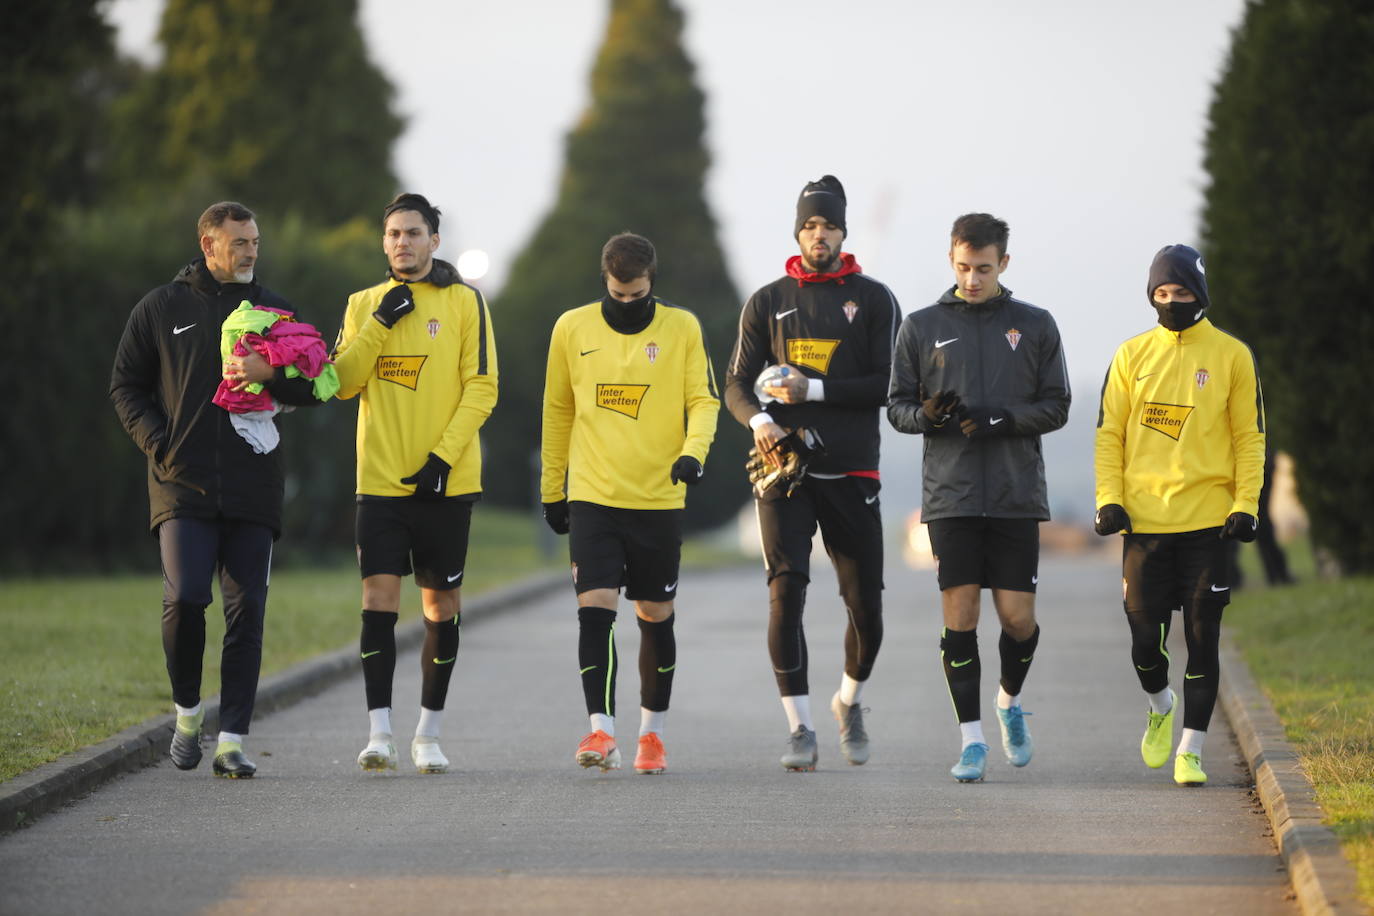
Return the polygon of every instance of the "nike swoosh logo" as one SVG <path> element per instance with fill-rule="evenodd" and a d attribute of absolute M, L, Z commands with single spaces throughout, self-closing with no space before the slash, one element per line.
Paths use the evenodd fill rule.
<path fill-rule="evenodd" d="M 442 492 L 443 484 L 443 480 L 437 481 L 434 488 L 434 492 L 438 493 Z M 452 579 L 449 580 L 452 581 Z"/>
<path fill-rule="evenodd" d="M 779 320 L 797 311 L 795 307 L 786 311 L 775 313 L 775 319 Z"/>
<path fill-rule="evenodd" d="M 1138 382 L 1139 381 L 1144 379 L 1150 377 L 1155 374 L 1158 374 L 1158 371 L 1149 373 L 1135 377 Z"/>
<path fill-rule="evenodd" d="M 1219 587 L 1215 585 L 1211 585 L 1211 592 L 1223 592 L 1231 589 L 1228 587 Z"/>
<path fill-rule="evenodd" d="M 453 582 L 459 579 L 463 574 L 463 570 L 458 573 L 447 577 L 447 582 Z"/>
<path fill-rule="evenodd" d="M 1033 656 L 1029 657 L 1020 659 L 1020 663 L 1029 663 L 1033 660 Z"/>
<path fill-rule="evenodd" d="M 1155 665 L 1147 667 L 1137 666 L 1137 670 L 1143 672 L 1147 672 L 1152 671 L 1159 667 L 1158 665 Z"/>
<path fill-rule="evenodd" d="M 872 497 L 865 498 L 865 504 L 871 505 L 879 498 L 876 495 Z"/>
<path fill-rule="evenodd" d="M 588 355 L 595 352 L 598 352 L 600 348 L 592 348 L 594 349 L 584 350 L 580 351 L 580 355 L 583 356 Z"/>
<path fill-rule="evenodd" d="M 999 424 L 1003 422 L 1004 418 L 998 417 L 994 417 L 989 420 L 989 426 L 994 426 Z"/>
<path fill-rule="evenodd" d="M 945 340 L 937 340 L 934 345 L 936 349 L 943 348 L 943 347 L 960 339 L 957 337 Z"/>
<path fill-rule="evenodd" d="M 380 654 L 381 650 L 375 650 L 371 652 L 361 653 L 361 658 L 364 659 Z"/>
<path fill-rule="evenodd" d="M 678 584 L 676 580 L 674 582 L 669 584 L 665 586 L 663 590 L 666 592 L 672 591 L 676 586 Z"/>
<path fill-rule="evenodd" d="M 433 663 L 437 665 L 451 664 L 456 660 L 456 656 L 446 660 L 442 660 L 437 657 L 433 658 Z"/>
<path fill-rule="evenodd" d="M 658 673 L 667 673 L 671 672 L 676 668 L 675 664 L 664 668 L 666 667 L 661 667 L 657 668 Z"/>
<path fill-rule="evenodd" d="M 1032 577 L 1031 584 L 1034 585 L 1038 584 L 1038 575 Z"/>
<path fill-rule="evenodd" d="M 599 666 L 593 665 L 580 669 L 579 674 L 584 674 L 597 668 Z"/>
<path fill-rule="evenodd" d="M 971 663 L 973 660 L 972 658 L 961 661 L 951 661 L 951 667 L 957 668 L 965 666 Z"/>
<path fill-rule="evenodd" d="M 174 327 L 172 331 L 172 335 L 178 335 L 196 326 L 198 323 L 194 323 L 183 327 Z"/>
<path fill-rule="evenodd" d="M 828 193 L 824 191 L 819 189 L 815 190 L 803 191 L 803 197 L 812 196 L 819 193 Z"/>
<path fill-rule="evenodd" d="M 1185 673 L 1185 679 L 1187 680 L 1200 679 L 1205 677 L 1207 675 L 1201 674 L 1194 675 Z"/>

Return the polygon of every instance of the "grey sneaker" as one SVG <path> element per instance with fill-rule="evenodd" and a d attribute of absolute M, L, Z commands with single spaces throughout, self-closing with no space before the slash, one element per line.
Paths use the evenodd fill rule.
<path fill-rule="evenodd" d="M 818 758 L 817 740 L 815 732 L 800 724 L 797 730 L 789 736 L 789 750 L 781 758 L 781 765 L 789 771 L 800 772 L 814 771 Z"/>
<path fill-rule="evenodd" d="M 204 714 L 203 708 L 196 716 L 177 716 L 169 752 L 170 759 L 179 770 L 190 770 L 196 768 L 202 759 L 201 737 Z"/>
<path fill-rule="evenodd" d="M 832 699 L 831 710 L 839 724 L 840 734 L 840 748 L 847 761 L 852 765 L 858 766 L 867 762 L 869 758 L 869 741 L 863 721 L 863 709 L 857 704 L 851 705 L 842 703 L 838 691 Z"/>

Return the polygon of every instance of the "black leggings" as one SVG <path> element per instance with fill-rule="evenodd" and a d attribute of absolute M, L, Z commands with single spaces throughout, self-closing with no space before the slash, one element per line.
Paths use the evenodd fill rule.
<path fill-rule="evenodd" d="M 1220 625 L 1225 604 L 1205 601 L 1185 603 L 1183 615 L 1188 656 L 1183 687 L 1184 711 L 1183 727 L 1205 732 L 1210 722 L 1218 691 Z M 1169 657 L 1165 648 L 1173 611 L 1165 609 L 1160 611 L 1130 610 L 1126 612 L 1132 635 L 1131 657 L 1142 688 L 1147 692 L 1158 693 L 1169 685 Z"/>

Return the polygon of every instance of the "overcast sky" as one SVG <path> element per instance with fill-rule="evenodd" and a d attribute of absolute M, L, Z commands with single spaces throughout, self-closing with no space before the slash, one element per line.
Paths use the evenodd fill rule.
<path fill-rule="evenodd" d="M 849 196 L 847 248 L 873 276 L 889 284 L 907 312 L 930 303 L 953 281 L 947 258 L 949 226 L 958 214 L 982 210 L 1011 223 L 1011 265 L 1003 280 L 1019 297 L 1052 310 L 1059 324 L 1076 389 L 1071 424 L 1092 424 L 1098 385 L 1116 345 L 1155 320 L 1143 292 L 1149 260 L 1164 243 L 1196 243 L 1207 108 L 1244 0 L 984 0 L 975 4 L 918 0 L 790 0 L 678 0 L 686 15 L 686 46 L 707 96 L 708 194 L 732 276 L 742 296 L 780 275 L 785 258 L 797 251 L 790 236 L 797 193 L 806 182 L 828 172 L 841 178 Z M 397 169 L 406 188 L 424 193 L 445 211 L 443 257 L 476 247 L 490 252 L 493 272 L 481 285 L 495 295 L 510 264 L 554 199 L 566 132 L 589 101 L 589 70 L 608 18 L 608 0 L 412 0 L 404 5 L 362 0 L 362 25 L 373 58 L 394 82 L 408 127 L 397 148 Z M 149 60 L 162 0 L 114 0 L 110 7 L 123 49 Z M 569 306 L 596 292 L 573 288 Z"/>

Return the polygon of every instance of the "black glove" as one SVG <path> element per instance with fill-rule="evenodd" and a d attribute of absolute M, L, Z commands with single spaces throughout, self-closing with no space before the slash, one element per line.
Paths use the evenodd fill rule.
<path fill-rule="evenodd" d="M 1006 409 L 995 407 L 964 408 L 960 429 L 966 437 L 973 439 L 1011 434 L 1013 430 L 1013 422 Z"/>
<path fill-rule="evenodd" d="M 562 535 L 567 534 L 570 529 L 569 504 L 567 498 L 556 501 L 542 503 L 543 517 L 550 528 L 555 534 Z"/>
<path fill-rule="evenodd" d="M 940 390 L 921 402 L 922 410 L 928 421 L 937 427 L 943 426 L 949 418 L 959 412 L 961 407 L 961 400 L 958 394 L 952 390 L 946 391 Z"/>
<path fill-rule="evenodd" d="M 823 442 L 815 431 L 803 427 L 790 432 L 774 444 L 772 449 L 781 459 L 781 467 L 776 467 L 769 463 L 756 447 L 750 450 L 746 470 L 756 495 L 760 497 L 775 486 L 785 486 L 785 496 L 790 496 L 803 480 L 810 462 L 825 451 Z"/>
<path fill-rule="evenodd" d="M 1118 504 L 1106 504 L 1099 508 L 1095 514 L 1094 525 L 1097 534 L 1105 536 L 1119 532 L 1132 533 L 1132 526 L 1129 516 L 1123 507 Z"/>
<path fill-rule="evenodd" d="M 406 284 L 402 283 L 387 291 L 373 315 L 382 325 L 389 329 L 393 327 L 400 318 L 414 310 L 413 295 Z"/>
<path fill-rule="evenodd" d="M 1235 540 L 1246 543 L 1252 542 L 1256 539 L 1258 522 L 1256 517 L 1247 513 L 1239 512 L 1233 512 L 1227 518 L 1220 534 L 1221 539 Z"/>
<path fill-rule="evenodd" d="M 670 474 L 671 481 L 675 484 L 680 482 L 692 486 L 698 484 L 704 476 L 704 469 L 698 460 L 690 456 L 684 455 L 678 458 L 673 465 Z"/>
<path fill-rule="evenodd" d="M 415 484 L 415 496 L 424 499 L 440 499 L 446 495 L 447 481 L 450 465 L 430 452 L 424 465 L 415 473 L 400 480 L 401 484 Z"/>

